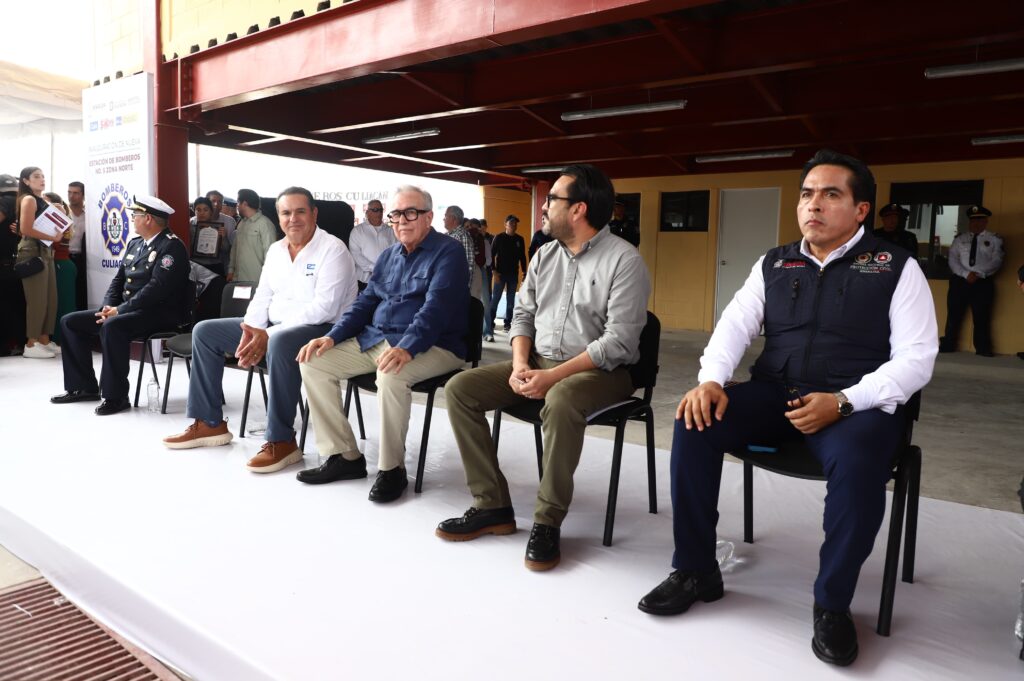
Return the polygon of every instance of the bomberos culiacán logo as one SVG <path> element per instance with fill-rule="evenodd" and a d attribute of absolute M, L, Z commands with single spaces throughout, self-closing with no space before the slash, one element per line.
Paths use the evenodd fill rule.
<path fill-rule="evenodd" d="M 110 183 L 103 191 L 99 200 L 101 231 L 104 241 L 104 245 L 108 253 L 115 258 L 119 257 L 127 243 L 129 230 L 128 219 L 129 193 L 121 183 Z M 121 262 L 104 260 L 102 264 L 106 267 L 118 267 Z"/>

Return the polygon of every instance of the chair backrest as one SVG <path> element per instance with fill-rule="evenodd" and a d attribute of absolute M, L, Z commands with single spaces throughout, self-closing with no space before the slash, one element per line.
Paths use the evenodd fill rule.
<path fill-rule="evenodd" d="M 250 302 L 256 290 L 257 284 L 253 282 L 243 282 L 238 281 L 227 283 L 222 291 L 221 318 L 244 317 Z"/>
<path fill-rule="evenodd" d="M 477 366 L 482 357 L 482 349 L 483 345 L 482 334 L 484 311 L 482 302 L 478 299 L 471 296 L 469 301 L 468 318 L 468 327 L 464 339 L 467 349 L 465 358 L 473 367 Z"/>
<path fill-rule="evenodd" d="M 628 367 L 634 390 L 644 389 L 642 400 L 646 403 L 650 403 L 659 368 L 658 361 L 661 326 L 660 321 L 654 313 L 647 311 L 647 321 L 641 333 L 639 343 L 639 361 L 635 364 Z"/>

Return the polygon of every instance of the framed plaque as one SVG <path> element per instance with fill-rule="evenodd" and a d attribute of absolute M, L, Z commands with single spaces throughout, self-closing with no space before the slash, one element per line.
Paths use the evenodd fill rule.
<path fill-rule="evenodd" d="M 222 239 L 219 229 L 221 227 L 220 223 L 201 222 L 196 224 L 196 228 L 192 244 L 192 257 L 199 256 L 205 257 L 218 258 L 220 254 Z"/>

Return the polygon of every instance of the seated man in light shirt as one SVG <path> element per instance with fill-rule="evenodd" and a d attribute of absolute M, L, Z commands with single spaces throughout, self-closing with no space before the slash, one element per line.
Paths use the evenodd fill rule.
<path fill-rule="evenodd" d="M 297 479 L 310 485 L 367 477 L 366 462 L 342 409 L 340 380 L 376 371 L 377 396 L 380 413 L 380 444 L 377 477 L 368 497 L 373 502 L 388 502 L 399 498 L 406 488 L 405 444 L 411 407 L 411 385 L 454 370 L 464 365 L 466 325 L 469 301 L 466 259 L 462 245 L 432 228 L 432 197 L 419 187 L 403 186 L 394 193 L 388 218 L 399 243 L 383 250 L 368 284 L 353 305 L 323 337 L 312 340 L 298 354 L 320 454 L 327 458 L 321 466 L 300 472 Z"/>
<path fill-rule="evenodd" d="M 390 225 L 383 223 L 383 206 L 380 200 L 371 200 L 367 205 L 364 221 L 354 227 L 349 237 L 349 248 L 355 261 L 359 283 L 359 290 L 364 289 L 372 274 L 376 261 L 384 249 L 396 243 L 396 237 Z"/>
<path fill-rule="evenodd" d="M 511 329 L 512 360 L 465 371 L 449 381 L 445 390 L 449 417 L 461 455 L 474 504 L 462 517 L 444 520 L 435 533 L 444 540 L 465 541 L 487 534 L 509 534 L 517 529 L 507 482 L 499 468 L 497 454 L 485 416 L 487 411 L 543 398 L 543 473 L 533 516 L 535 522 L 526 548 L 525 567 L 535 571 L 553 569 L 560 561 L 560 526 L 567 513 L 573 495 L 573 476 L 580 459 L 588 414 L 629 398 L 634 389 L 627 366 L 639 360 L 639 339 L 645 323 L 650 286 L 649 273 L 636 248 L 611 234 L 605 226 L 611 216 L 614 197 L 612 182 L 593 165 L 574 165 L 564 168 L 542 208 L 543 229 L 555 239 L 538 250 L 531 262 L 516 302 Z"/>
<path fill-rule="evenodd" d="M 270 380 L 266 443 L 247 465 L 248 470 L 259 473 L 274 472 L 302 460 L 302 451 L 296 446 L 293 427 L 302 381 L 295 357 L 301 347 L 314 338 L 322 336 L 351 305 L 356 295 L 355 265 L 343 242 L 317 227 L 317 209 L 310 191 L 300 187 L 290 187 L 277 196 L 277 211 L 285 238 L 272 244 L 267 254 L 260 282 L 243 319 L 214 319 L 198 323 L 193 332 L 193 369 L 190 380 L 187 416 L 195 421 L 182 433 L 162 439 L 167 447 L 175 449 L 223 445 L 233 439 L 222 414 L 224 353 L 233 352 L 241 368 L 253 367 L 265 358 Z"/>

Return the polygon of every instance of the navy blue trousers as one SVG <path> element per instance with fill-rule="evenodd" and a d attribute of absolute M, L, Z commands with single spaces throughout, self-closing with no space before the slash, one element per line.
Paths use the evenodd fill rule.
<path fill-rule="evenodd" d="M 885 486 L 891 475 L 891 462 L 903 437 L 905 422 L 902 408 L 891 415 L 876 409 L 855 413 L 806 438 L 810 451 L 821 462 L 827 481 L 823 527 L 825 536 L 819 555 L 819 571 L 814 586 L 815 602 L 826 609 L 844 611 L 851 603 L 862 564 L 870 554 L 885 512 Z M 754 380 L 725 388 L 730 399 L 723 420 L 702 431 L 686 429 L 683 420 L 676 420 L 671 457 L 671 489 L 674 515 L 673 526 L 675 549 L 672 562 L 674 569 L 707 572 L 715 569 L 717 510 L 724 452 L 738 451 L 750 444 L 770 446 L 802 437 L 785 416 L 788 396 L 784 385 Z"/>

